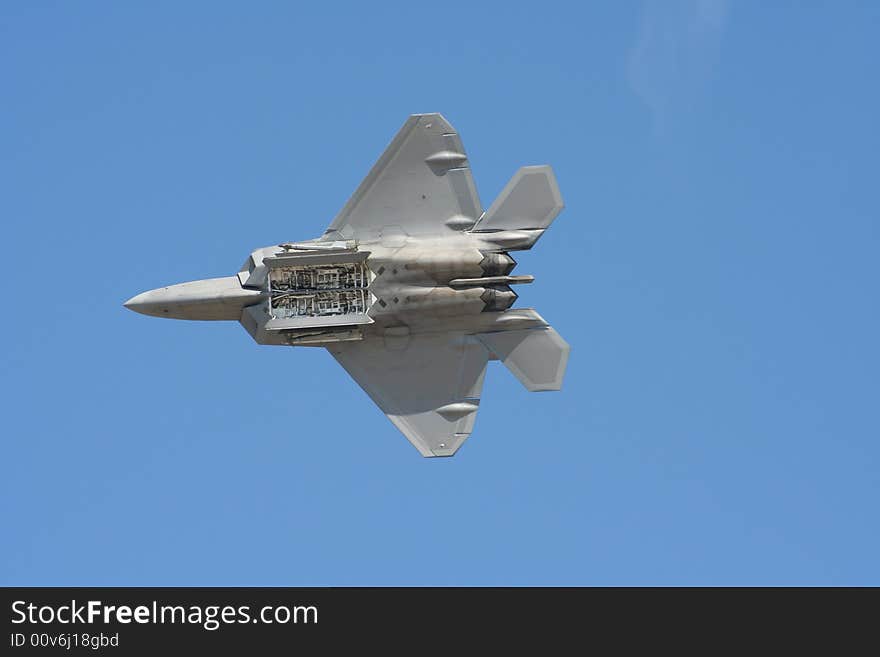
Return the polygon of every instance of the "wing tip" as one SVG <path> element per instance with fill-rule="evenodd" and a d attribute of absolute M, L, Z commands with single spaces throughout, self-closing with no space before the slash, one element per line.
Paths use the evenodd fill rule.
<path fill-rule="evenodd" d="M 414 120 L 420 122 L 431 125 L 431 127 L 436 127 L 432 124 L 438 123 L 441 124 L 443 128 L 442 133 L 457 134 L 455 129 L 445 116 L 437 111 L 432 113 L 418 113 L 410 115 L 409 120 Z"/>
<path fill-rule="evenodd" d="M 406 416 L 386 414 L 388 418 L 403 435 L 419 452 L 424 458 L 451 457 L 455 455 L 470 435 L 470 432 L 458 432 L 446 437 L 437 437 L 433 439 L 411 424 Z"/>

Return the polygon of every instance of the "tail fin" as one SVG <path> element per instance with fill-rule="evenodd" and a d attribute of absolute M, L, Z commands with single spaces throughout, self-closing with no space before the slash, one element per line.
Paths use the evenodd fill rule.
<path fill-rule="evenodd" d="M 513 230 L 542 230 L 547 228 L 561 211 L 564 205 L 554 173 L 549 165 L 523 167 L 517 171 L 474 228 L 478 232 Z"/>
<path fill-rule="evenodd" d="M 570 347 L 552 327 L 546 326 L 537 328 L 503 331 L 480 334 L 476 336 L 520 381 L 530 391 L 549 391 L 561 389 L 567 363 Z"/>

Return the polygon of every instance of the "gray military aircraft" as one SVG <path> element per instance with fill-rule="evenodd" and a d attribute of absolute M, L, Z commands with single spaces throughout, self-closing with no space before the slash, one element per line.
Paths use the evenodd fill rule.
<path fill-rule="evenodd" d="M 460 137 L 441 114 L 411 115 L 372 169 L 320 238 L 257 249 L 247 258 L 237 275 L 182 283 L 145 292 L 126 301 L 125 307 L 143 314 L 174 319 L 239 321 L 258 344 L 325 347 L 424 457 L 452 456 L 472 432 L 488 360 L 501 360 L 529 391 L 560 390 L 568 357 L 569 345 L 534 309 L 511 307 L 517 298 L 510 285 L 531 283 L 534 277 L 510 275 L 516 264 L 509 251 L 531 249 L 564 206 L 550 165 L 521 167 L 489 208 L 483 212 Z"/>

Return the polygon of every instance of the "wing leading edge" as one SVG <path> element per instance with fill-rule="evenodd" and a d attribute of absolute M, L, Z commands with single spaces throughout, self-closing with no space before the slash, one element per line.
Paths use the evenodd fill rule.
<path fill-rule="evenodd" d="M 327 229 L 322 239 L 363 239 L 375 236 L 386 226 L 398 227 L 409 235 L 438 235 L 473 225 L 481 217 L 482 209 L 462 142 L 452 126 L 442 115 L 435 113 L 410 116 L 363 181 Z"/>
<path fill-rule="evenodd" d="M 477 411 L 489 355 L 487 350 L 478 339 L 461 334 L 423 335 L 392 339 L 372 338 L 357 342 L 340 343 L 328 348 L 330 352 L 423 456 L 452 456 L 472 431 Z"/>

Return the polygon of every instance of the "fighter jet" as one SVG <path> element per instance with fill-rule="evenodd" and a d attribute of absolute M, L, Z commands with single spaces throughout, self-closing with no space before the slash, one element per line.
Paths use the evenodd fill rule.
<path fill-rule="evenodd" d="M 126 301 L 125 307 L 145 315 L 188 320 L 238 320 L 259 345 L 325 347 L 424 457 L 453 456 L 473 430 L 488 360 L 500 360 L 529 391 L 560 390 L 570 347 L 533 308 L 512 308 L 517 298 L 512 285 L 531 283 L 534 277 L 510 274 L 517 264 L 509 252 L 531 249 L 564 207 L 551 166 L 527 166 L 518 170 L 491 206 L 483 211 L 461 138 L 441 114 L 412 114 L 351 197 L 320 238 L 255 249 L 235 275 L 177 284 L 145 292 Z"/>

